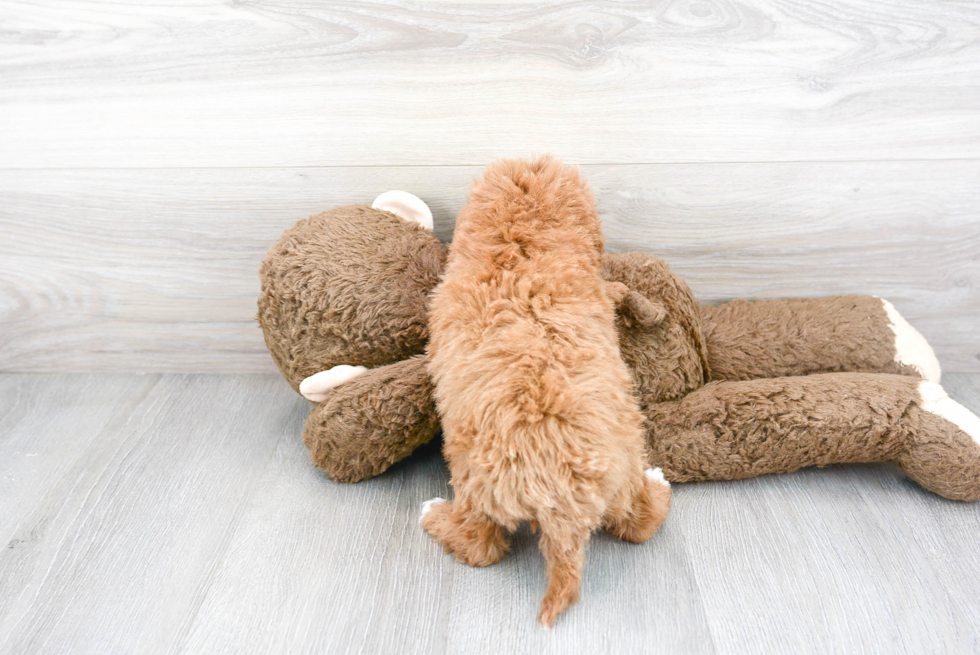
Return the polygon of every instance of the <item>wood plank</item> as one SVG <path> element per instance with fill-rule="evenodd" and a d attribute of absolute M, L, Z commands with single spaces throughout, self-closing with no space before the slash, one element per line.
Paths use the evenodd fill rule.
<path fill-rule="evenodd" d="M 254 320 L 258 265 L 264 252 L 294 221 L 336 205 L 370 201 L 380 192 L 397 187 L 417 193 L 433 207 L 438 237 L 450 239 L 455 215 L 480 167 L 340 168 L 95 171 L 5 171 L 0 184 L 0 371 L 94 370 L 267 372 L 275 370 Z M 980 371 L 980 220 L 980 164 L 969 161 L 920 162 L 587 166 L 582 170 L 595 187 L 610 251 L 641 250 L 662 256 L 686 279 L 704 302 L 740 297 L 816 296 L 845 293 L 869 293 L 887 297 L 932 342 L 946 370 Z"/>
<path fill-rule="evenodd" d="M 131 413 L 135 405 L 143 401 L 157 383 L 157 376 L 134 377 L 130 375 L 89 374 L 85 375 L 60 374 L 56 376 L 34 375 L 0 375 L 0 545 L 8 549 L 27 547 L 37 535 L 31 534 L 15 538 L 15 533 L 41 500 L 69 471 L 109 422 L 119 415 Z M 0 590 L 5 586 L 0 579 Z M 0 591 L 0 598 L 7 596 Z"/>
<path fill-rule="evenodd" d="M 549 635 L 536 623 L 537 605 L 543 592 L 543 566 L 533 537 L 524 529 L 516 537 L 514 551 L 499 564 L 481 570 L 463 566 L 429 539 L 417 522 L 422 501 L 447 494 L 448 474 L 438 452 L 430 449 L 380 477 L 354 486 L 334 484 L 310 468 L 301 444 L 284 440 L 248 511 L 186 643 L 187 653 L 288 652 L 368 653 L 570 652 L 568 646 L 588 653 L 603 645 L 637 646 L 644 635 L 657 634 L 660 646 L 699 646 L 699 652 L 711 652 L 703 614 L 698 611 L 698 591 L 686 563 L 684 541 L 668 529 L 651 543 L 639 547 L 598 536 L 590 549 L 583 602 Z M 633 608 L 625 616 L 623 604 Z M 241 592 L 245 580 L 250 592 Z"/>
<path fill-rule="evenodd" d="M 0 60 L 0 168 L 482 164 L 498 155 L 550 151 L 583 163 L 633 163 L 975 158 L 980 157 L 980 8 L 974 3 L 931 0 L 894 6 L 870 0 L 826 0 L 818 5 L 761 0 L 746 2 L 645 3 L 472 2 L 420 5 L 406 0 L 379 1 L 223 3 L 201 0 L 179 11 L 166 4 L 121 5 L 104 0 L 30 3 L 4 0 L 0 13 L 6 17 Z"/>
<path fill-rule="evenodd" d="M 970 612 L 953 598 L 977 589 L 980 577 L 968 573 L 975 565 L 965 563 L 962 548 L 927 549 L 915 536 L 932 523 L 923 505 L 943 506 L 963 533 L 975 533 L 978 526 L 976 504 L 957 504 L 934 496 L 923 502 L 925 494 L 894 468 L 877 465 L 810 469 L 787 476 L 773 476 L 744 481 L 700 485 L 685 496 L 685 510 L 698 518 L 682 526 L 690 549 L 691 566 L 703 593 L 705 612 L 720 652 L 875 652 L 970 651 L 964 645 L 977 642 L 978 632 Z M 942 576 L 937 571 L 937 560 L 947 569 Z M 949 573 L 961 571 L 954 583 Z"/>
<path fill-rule="evenodd" d="M 166 376 L 135 407 L 121 394 L 117 413 L 21 523 L 11 546 L 0 552 L 0 610 L 0 650 L 7 652 L 165 652 L 186 634 L 251 495 L 281 436 L 296 438 L 309 403 L 298 398 L 276 377 Z M 130 384 L 139 388 L 141 378 L 131 375 Z"/>
<path fill-rule="evenodd" d="M 314 469 L 299 438 L 281 440 L 273 462 L 259 486 L 183 647 L 186 653 L 296 652 L 325 653 L 442 653 L 445 649 L 445 632 L 450 622 L 450 594 L 457 569 L 429 539 L 417 522 L 421 502 L 446 491 L 447 473 L 437 450 L 431 449 L 371 480 L 354 485 L 336 484 Z"/>
<path fill-rule="evenodd" d="M 331 483 L 306 467 L 299 444 L 283 441 L 230 549 L 186 644 L 186 652 L 388 652 L 392 647 L 404 653 L 699 652 L 919 652 L 924 649 L 971 650 L 980 635 L 975 618 L 980 577 L 980 560 L 971 537 L 980 527 L 976 504 L 950 502 L 925 492 L 887 465 L 833 467 L 739 482 L 676 486 L 672 513 L 660 534 L 647 544 L 634 547 L 597 534 L 589 551 L 582 599 L 547 633 L 533 620 L 544 586 L 544 568 L 533 536 L 523 529 L 515 537 L 512 550 L 499 564 L 480 570 L 463 566 L 426 539 L 416 522 L 419 501 L 435 495 L 447 496 L 447 474 L 436 453 L 430 451 L 369 482 L 351 486 Z M 969 406 L 980 411 L 980 376 L 952 375 L 950 392 Z"/>
<path fill-rule="evenodd" d="M 431 447 L 369 482 L 337 485 L 312 468 L 298 436 L 308 409 L 276 376 L 0 375 L 0 451 L 0 481 L 13 470 L 5 456 L 29 433 L 37 436 L 38 457 L 64 473 L 37 483 L 23 479 L 10 489 L 38 497 L 9 545 L 0 551 L 0 652 L 281 653 L 552 653 L 603 650 L 644 653 L 885 652 L 974 652 L 980 644 L 979 504 L 948 501 L 926 492 L 888 465 L 836 466 L 737 482 L 676 485 L 671 516 L 655 539 L 638 547 L 597 534 L 589 550 L 582 599 L 547 633 L 533 620 L 545 580 L 535 538 L 521 529 L 510 554 L 496 566 L 471 570 L 440 550 L 416 523 L 422 500 L 449 495 L 448 474 L 437 449 Z M 950 374 L 944 383 L 955 400 L 980 413 L 980 374 Z M 74 462 L 58 465 L 48 430 L 63 430 L 66 449 L 80 448 Z M 51 400 L 64 389 L 64 410 Z M 42 417 L 50 400 L 52 419 Z"/>
<path fill-rule="evenodd" d="M 499 563 L 482 570 L 456 564 L 447 652 L 457 654 L 471 653 L 475 643 L 487 653 L 601 653 L 713 653 L 717 651 L 701 589 L 681 524 L 701 519 L 685 511 L 688 489 L 675 495 L 671 515 L 657 534 L 645 544 L 635 546 L 603 533 L 592 536 L 584 570 L 581 601 L 564 613 L 549 631 L 542 630 L 536 619 L 546 587 L 545 568 L 536 537 L 523 528 L 515 537 L 512 551 Z"/>

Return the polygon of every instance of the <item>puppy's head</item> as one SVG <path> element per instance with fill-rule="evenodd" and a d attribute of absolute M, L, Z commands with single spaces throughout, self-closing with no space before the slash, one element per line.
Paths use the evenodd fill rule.
<path fill-rule="evenodd" d="M 454 249 L 466 248 L 472 240 L 485 247 L 517 248 L 526 256 L 535 250 L 570 251 L 587 255 L 598 264 L 603 251 L 603 238 L 592 192 L 581 178 L 576 167 L 564 165 L 550 154 L 534 160 L 501 159 L 488 166 L 482 179 L 476 182 L 464 207 L 459 215 L 454 236 Z"/>

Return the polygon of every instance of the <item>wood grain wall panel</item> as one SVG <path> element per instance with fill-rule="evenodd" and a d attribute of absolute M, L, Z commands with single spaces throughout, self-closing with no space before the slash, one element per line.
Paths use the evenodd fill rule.
<path fill-rule="evenodd" d="M 873 0 L 828 0 L 818 3 L 771 0 L 692 0 L 580 3 L 548 2 L 291 2 L 118 4 L 102 0 L 28 3 L 3 0 L 0 15 L 7 17 L 0 49 L 0 168 L 207 167 L 482 164 L 499 155 L 551 151 L 580 163 L 638 163 L 977 158 L 980 154 L 980 6 L 967 0 L 886 4 Z"/>
<path fill-rule="evenodd" d="M 258 262 L 283 229 L 312 213 L 350 202 L 369 202 L 382 191 L 398 187 L 420 195 L 434 209 L 437 236 L 449 240 L 454 218 L 479 167 L 330 167 L 324 168 L 4 171 L 0 183 L 0 371 L 102 370 L 247 372 L 275 370 L 254 320 Z M 685 277 L 702 300 L 711 303 L 737 297 L 815 296 L 842 293 L 870 293 L 887 297 L 931 340 L 946 370 L 980 371 L 980 219 L 980 165 L 973 161 L 676 165 L 594 165 L 582 169 L 595 188 L 610 251 L 641 250 L 660 255 Z"/>

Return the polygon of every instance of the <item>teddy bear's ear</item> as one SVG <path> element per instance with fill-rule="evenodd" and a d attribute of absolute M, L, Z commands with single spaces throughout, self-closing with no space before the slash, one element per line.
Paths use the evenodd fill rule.
<path fill-rule="evenodd" d="M 646 327 L 652 327 L 661 323 L 667 317 L 667 311 L 662 303 L 650 300 L 636 291 L 629 291 L 623 298 L 620 304 L 620 311 L 629 316 L 640 325 Z"/>
<path fill-rule="evenodd" d="M 431 231 L 434 229 L 433 215 L 427 205 L 418 197 L 408 192 L 397 190 L 393 190 L 380 194 L 372 204 L 372 208 L 389 212 L 411 222 L 416 223 Z"/>

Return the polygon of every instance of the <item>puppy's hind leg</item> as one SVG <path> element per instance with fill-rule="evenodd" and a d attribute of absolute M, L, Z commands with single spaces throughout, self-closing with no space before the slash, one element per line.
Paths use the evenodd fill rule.
<path fill-rule="evenodd" d="M 423 504 L 422 514 L 420 522 L 434 540 L 443 545 L 446 551 L 453 553 L 458 560 L 471 566 L 488 566 L 500 560 L 507 551 L 509 546 L 504 529 L 489 518 L 486 514 L 459 500 L 449 501 L 441 499 L 434 499 Z"/>
<path fill-rule="evenodd" d="M 608 526 L 609 532 L 619 538 L 635 543 L 642 543 L 651 537 L 665 520 L 669 510 L 671 495 L 670 483 L 665 479 L 661 469 L 646 469 L 639 490 L 633 498 L 630 510 L 626 517 L 614 522 Z"/>

